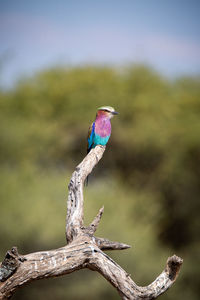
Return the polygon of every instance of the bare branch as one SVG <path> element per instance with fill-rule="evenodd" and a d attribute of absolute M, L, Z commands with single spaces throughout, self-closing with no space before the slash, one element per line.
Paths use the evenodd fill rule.
<path fill-rule="evenodd" d="M 143 299 L 154 299 L 166 291 L 173 284 L 177 277 L 181 266 L 183 261 L 183 260 L 175 255 L 167 259 L 167 266 L 165 270 L 158 276 L 154 282 L 149 285 L 145 287 L 141 287 L 135 284 L 131 278 L 129 274 L 128 274 L 117 264 L 104 253 L 102 251 L 94 254 L 93 256 L 92 269 L 94 269 L 100 273 L 116 288 L 123 299 L 130 299 L 134 300 Z M 170 275 L 173 273 L 173 276 Z"/>
<path fill-rule="evenodd" d="M 47 278 L 59 276 L 70 273 L 82 268 L 85 268 L 92 251 L 89 245 L 89 241 L 84 236 L 84 241 L 81 237 L 77 239 L 75 244 L 72 243 L 68 246 L 54 250 L 38 252 L 26 255 L 22 258 L 24 258 L 23 262 L 18 261 L 18 267 L 14 274 L 5 281 L 0 283 L 0 299 L 8 299 L 14 292 L 18 288 L 26 283 L 31 282 L 38 279 Z"/>
<path fill-rule="evenodd" d="M 90 234 L 94 234 L 96 231 L 99 224 L 104 211 L 104 205 L 99 211 L 98 213 L 92 222 L 87 229 L 88 230 Z"/>
<path fill-rule="evenodd" d="M 126 249 L 131 248 L 131 246 L 123 243 L 115 242 L 109 240 L 104 238 L 95 238 L 95 241 L 98 247 L 102 250 L 122 250 Z"/>
<path fill-rule="evenodd" d="M 4 281 L 8 278 L 15 272 L 19 265 L 19 255 L 16 247 L 13 247 L 9 252 L 8 250 L 5 256 L 4 260 L 1 265 L 0 272 L 0 281 Z"/>
<path fill-rule="evenodd" d="M 93 169 L 102 157 L 105 150 L 105 147 L 99 145 L 92 149 L 88 154 L 78 166 L 72 175 L 70 183 L 68 187 L 69 191 L 67 206 L 66 232 L 66 239 L 68 243 L 72 241 L 74 237 L 80 233 L 83 226 L 83 201 L 84 203 L 83 195 L 83 188 L 84 182 L 87 177 L 92 171 Z"/>
<path fill-rule="evenodd" d="M 182 264 L 183 260 L 175 255 L 168 258 L 165 270 L 149 285 L 145 287 L 141 287 L 135 284 L 128 273 L 122 269 L 119 265 L 101 250 L 121 250 L 131 248 L 128 244 L 110 241 L 104 238 L 95 237 L 94 234 L 98 226 L 102 216 L 104 208 L 102 207 L 92 222 L 88 227 L 84 227 L 83 218 L 84 220 L 83 205 L 83 188 L 85 180 L 102 157 L 106 147 L 97 146 L 91 151 L 77 167 L 72 176 L 69 186 L 69 190 L 66 226 L 66 232 L 67 246 L 54 250 L 38 252 L 23 256 L 19 255 L 16 248 L 12 248 L 12 250 L 7 252 L 5 258 L 0 267 L 0 300 L 4 300 L 10 298 L 16 289 L 29 282 L 40 279 L 64 275 L 83 268 L 88 268 L 99 272 L 117 289 L 122 299 L 152 299 L 156 298 L 163 293 L 175 282 Z"/>

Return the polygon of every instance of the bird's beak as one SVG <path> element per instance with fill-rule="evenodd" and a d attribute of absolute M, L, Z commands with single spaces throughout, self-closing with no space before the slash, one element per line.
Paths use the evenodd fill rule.
<path fill-rule="evenodd" d="M 114 115 L 118 115 L 119 113 L 115 111 L 111 113 Z"/>

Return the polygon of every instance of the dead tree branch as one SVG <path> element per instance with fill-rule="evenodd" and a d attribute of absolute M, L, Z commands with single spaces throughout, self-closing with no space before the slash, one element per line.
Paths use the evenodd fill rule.
<path fill-rule="evenodd" d="M 95 237 L 94 234 L 100 222 L 104 210 L 103 206 L 99 211 L 97 215 L 88 227 L 84 227 L 84 217 L 83 206 L 84 202 L 83 195 L 83 188 L 85 180 L 102 157 L 106 147 L 98 146 L 92 150 L 77 167 L 72 175 L 69 185 L 69 193 L 67 205 L 66 234 L 67 245 L 59 249 L 28 254 L 23 256 L 19 255 L 16 246 L 7 252 L 4 260 L 1 264 L 0 271 L 0 299 L 4 300 L 10 298 L 17 288 L 21 287 L 25 284 L 35 280 L 65 275 L 80 269 L 87 268 L 97 271 L 109 281 L 118 291 L 122 299 L 152 299 L 156 298 L 167 290 L 175 281 L 181 267 L 183 260 L 175 255 L 168 258 L 165 270 L 149 285 L 145 287 L 137 286 L 128 274 L 114 261 L 109 256 L 102 251 L 105 250 L 121 250 L 129 248 L 131 246 L 118 242 L 114 242 L 104 238 Z"/>

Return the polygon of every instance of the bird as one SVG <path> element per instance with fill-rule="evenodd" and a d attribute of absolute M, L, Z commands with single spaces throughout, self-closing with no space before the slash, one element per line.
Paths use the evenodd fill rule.
<path fill-rule="evenodd" d="M 100 145 L 105 146 L 107 143 L 110 137 L 111 133 L 111 124 L 110 120 L 113 116 L 118 114 L 113 107 L 109 106 L 103 106 L 99 108 L 98 108 L 95 121 L 93 122 L 89 128 L 88 134 L 87 145 L 87 153 L 89 153 L 92 148 L 94 148 L 98 145 Z"/>
<path fill-rule="evenodd" d="M 88 153 L 94 148 L 98 145 L 100 145 L 105 146 L 107 143 L 110 137 L 111 133 L 111 124 L 110 120 L 113 116 L 118 114 L 113 107 L 109 106 L 103 106 L 99 108 L 98 108 L 95 121 L 93 122 L 89 128 L 88 132 L 87 145 L 87 153 Z M 86 177 L 85 183 L 86 187 L 88 184 L 88 180 L 89 176 Z"/>

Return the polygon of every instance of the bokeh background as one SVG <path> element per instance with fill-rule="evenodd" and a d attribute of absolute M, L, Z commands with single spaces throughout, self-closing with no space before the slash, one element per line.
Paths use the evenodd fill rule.
<path fill-rule="evenodd" d="M 104 105 L 113 105 L 120 115 L 112 120 L 113 131 L 103 158 L 90 177 L 89 185 L 85 190 L 85 223 L 89 223 L 103 204 L 105 211 L 97 235 L 133 245 L 130 250 L 109 253 L 132 277 L 140 285 L 150 284 L 163 269 L 167 258 L 175 253 L 184 258 L 184 264 L 177 282 L 161 299 L 198 300 L 200 292 L 200 222 L 199 218 L 200 202 L 200 38 L 199 1 L 127 1 L 40 1 L 0 0 L 0 205 L 0 261 L 4 256 L 6 251 L 16 244 L 21 254 L 65 246 L 65 226 L 67 187 L 72 171 L 86 154 L 86 141 L 88 125 L 94 120 L 97 107 Z M 96 272 L 83 270 L 63 277 L 35 282 L 17 291 L 12 299 L 19 300 L 47 299 L 52 300 L 74 299 L 78 300 L 93 299 L 119 299 L 118 292 Z"/>

